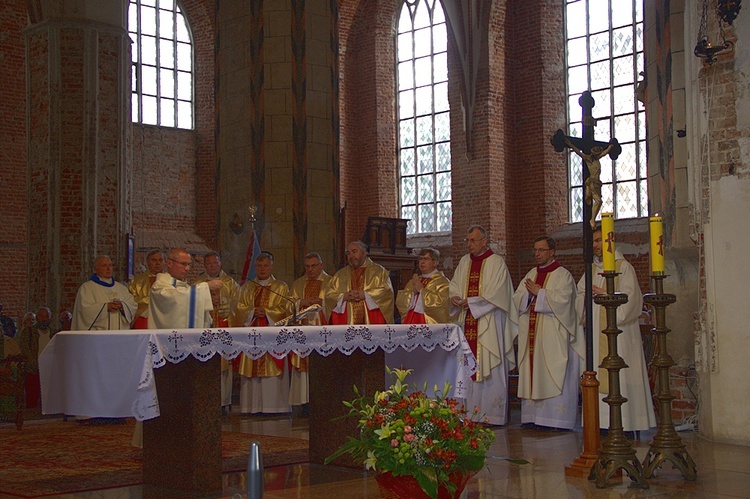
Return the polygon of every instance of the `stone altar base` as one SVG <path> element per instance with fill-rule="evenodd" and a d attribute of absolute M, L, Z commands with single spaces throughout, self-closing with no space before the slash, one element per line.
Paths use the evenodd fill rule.
<path fill-rule="evenodd" d="M 155 382 L 157 386 L 161 416 L 143 423 L 143 497 L 220 497 L 222 492 L 222 482 L 220 376 L 220 357 L 216 355 L 205 363 L 191 357 L 177 364 L 168 363 L 162 367 L 154 370 Z"/>
<path fill-rule="evenodd" d="M 347 436 L 356 436 L 357 418 L 350 418 L 334 421 L 332 419 L 347 413 L 348 409 L 342 405 L 342 401 L 356 398 L 352 386 L 357 385 L 361 395 L 372 397 L 376 391 L 382 391 L 385 386 L 385 353 L 381 348 L 369 355 L 359 350 L 349 356 L 337 351 L 328 356 L 324 357 L 316 353 L 311 354 L 309 365 L 310 408 L 309 423 L 309 454 L 311 463 L 323 464 L 324 460 L 347 441 Z M 331 463 L 340 466 L 362 469 L 363 463 L 353 461 L 349 455 L 343 455 Z"/>

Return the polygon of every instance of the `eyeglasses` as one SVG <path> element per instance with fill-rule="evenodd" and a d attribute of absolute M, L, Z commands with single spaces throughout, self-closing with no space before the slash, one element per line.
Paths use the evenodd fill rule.
<path fill-rule="evenodd" d="M 484 237 L 480 237 L 482 238 L 464 238 L 464 242 L 470 242 L 472 243 L 482 241 L 488 239 Z"/>
<path fill-rule="evenodd" d="M 535 253 L 547 252 L 551 250 L 551 248 L 534 248 L 533 251 Z"/>
<path fill-rule="evenodd" d="M 175 260 L 170 258 L 169 260 L 182 266 L 186 268 L 190 267 L 194 264 L 193 263 L 192 261 L 187 262 L 183 262 Z"/>

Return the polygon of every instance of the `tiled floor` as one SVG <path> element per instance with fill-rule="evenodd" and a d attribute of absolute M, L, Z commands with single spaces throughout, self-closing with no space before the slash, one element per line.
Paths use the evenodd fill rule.
<path fill-rule="evenodd" d="M 750 447 L 711 443 L 692 432 L 679 433 L 697 466 L 699 479 L 689 483 L 667 462 L 649 482 L 649 490 L 630 488 L 630 478 L 613 479 L 607 489 L 599 489 L 586 479 L 565 476 L 564 467 L 580 454 L 582 447 L 581 429 L 571 432 L 560 432 L 521 428 L 518 414 L 512 414 L 510 426 L 496 429 L 496 441 L 490 451 L 486 468 L 470 481 L 463 498 L 595 498 L 625 497 L 630 498 L 653 497 L 706 498 L 750 497 Z M 346 499 L 380 497 L 377 484 L 372 475 L 364 472 L 314 465 L 296 465 L 265 469 L 266 498 L 327 498 Z M 224 429 L 299 438 L 309 438 L 306 418 L 263 418 L 232 415 L 224 417 Z M 89 499 L 141 498 L 141 487 L 129 487 L 60 496 L 54 498 Z M 246 477 L 244 473 L 224 474 L 224 497 L 237 499 L 244 496 Z M 638 459 L 643 459 L 655 431 L 641 433 L 636 445 Z M 530 464 L 521 465 L 510 463 L 505 458 L 526 459 Z"/>

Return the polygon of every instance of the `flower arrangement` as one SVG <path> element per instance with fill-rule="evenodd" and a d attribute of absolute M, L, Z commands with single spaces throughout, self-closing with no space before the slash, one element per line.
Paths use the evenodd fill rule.
<path fill-rule="evenodd" d="M 453 494 L 458 486 L 450 480 L 457 475 L 473 475 L 484 466 L 486 453 L 495 438 L 493 432 L 474 419 L 479 419 L 477 407 L 469 417 L 465 408 L 454 399 L 446 397 L 451 387 L 450 383 L 446 382 L 442 392 L 438 393 L 438 386 L 434 386 L 435 398 L 430 398 L 422 391 L 409 392 L 409 386 L 404 381 L 411 370 L 385 368 L 396 378 L 388 390 L 376 393 L 372 402 L 361 395 L 355 385 L 354 390 L 359 397 L 343 403 L 350 411 L 341 418 L 354 417 L 359 419 L 357 427 L 360 433 L 358 438 L 352 437 L 333 454 L 325 460 L 326 464 L 345 453 L 351 454 L 355 458 L 362 458 L 366 468 L 382 473 L 390 472 L 394 476 L 406 475 L 414 477 L 424 493 L 433 498 L 437 497 L 439 488 L 443 487 Z"/>

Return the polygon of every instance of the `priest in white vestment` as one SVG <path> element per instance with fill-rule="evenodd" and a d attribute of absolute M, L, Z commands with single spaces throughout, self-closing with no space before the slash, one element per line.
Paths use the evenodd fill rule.
<path fill-rule="evenodd" d="M 457 323 L 463 327 L 465 335 L 478 361 L 478 371 L 472 378 L 465 404 L 470 413 L 475 407 L 490 425 L 506 425 L 508 415 L 507 398 L 508 392 L 507 373 L 515 364 L 513 341 L 517 331 L 517 314 L 512 298 L 514 292 L 510 276 L 503 258 L 493 253 L 485 229 L 479 226 L 473 226 L 467 231 L 466 242 L 469 253 L 461 258 L 450 284 L 451 314 L 458 314 Z"/>
<path fill-rule="evenodd" d="M 113 267 L 111 259 L 107 256 L 99 256 L 94 263 L 94 272 L 90 280 L 82 284 L 78 289 L 73 310 L 72 330 L 84 331 L 89 330 L 123 330 L 130 329 L 130 325 L 137 307 L 135 301 L 125 285 L 115 281 L 113 277 Z"/>
<path fill-rule="evenodd" d="M 623 331 L 617 336 L 618 353 L 628 367 L 620 370 L 620 383 L 621 395 L 628 400 L 621 406 L 623 431 L 634 431 L 645 430 L 656 426 L 656 421 L 640 330 L 639 321 L 643 306 L 642 295 L 633 266 L 625 260 L 619 250 L 615 249 L 615 264 L 616 272 L 620 273 L 615 280 L 615 291 L 628 295 L 628 301 L 617 308 L 617 327 Z M 600 332 L 606 328 L 606 309 L 594 302 L 592 317 L 594 366 L 598 367 L 607 352 L 607 337 Z M 597 228 L 593 234 L 594 262 L 592 272 L 593 295 L 606 293 L 606 283 L 603 274 L 601 229 Z M 600 428 L 609 428 L 609 405 L 601 400 L 608 394 L 608 372 L 604 369 L 598 368 L 600 410 Z M 583 276 L 578 284 L 576 303 L 576 307 L 581 327 L 585 322 L 584 306 L 585 282 Z"/>
<path fill-rule="evenodd" d="M 211 279 L 192 286 L 186 281 L 189 270 L 193 264 L 191 255 L 183 249 L 170 250 L 167 262 L 167 273 L 157 273 L 149 294 L 148 317 L 148 329 L 169 329 L 210 328 L 212 324 L 212 316 L 213 306 L 211 298 L 211 292 L 222 288 L 222 281 L 218 279 Z M 142 422 L 136 422 L 132 443 L 133 446 L 142 447 Z"/>
<path fill-rule="evenodd" d="M 273 256 L 270 252 L 261 252 L 256 259 L 255 266 L 257 274 L 256 279 L 244 283 L 239 291 L 230 316 L 230 327 L 259 327 L 272 326 L 292 313 L 292 302 L 287 284 L 272 276 Z M 290 379 L 289 363 L 287 358 L 277 359 L 267 352 L 257 360 L 253 360 L 241 354 L 238 372 L 241 376 L 240 399 L 240 413 L 291 413 L 291 407 L 289 403 Z"/>
<path fill-rule="evenodd" d="M 538 265 L 530 270 L 519 285 L 513 297 L 514 303 L 518 311 L 518 368 L 519 372 L 518 395 L 521 400 L 521 423 L 561 429 L 573 429 L 578 419 L 578 397 L 580 361 L 585 357 L 585 347 L 582 333 L 577 324 L 575 307 L 576 284 L 571 274 L 555 259 L 556 243 L 552 237 L 542 236 L 534 240 L 534 255 Z"/>
<path fill-rule="evenodd" d="M 158 273 L 151 289 L 149 302 L 148 323 L 149 329 L 211 328 L 213 305 L 210 291 L 219 290 L 223 285 L 220 279 L 212 279 L 192 286 L 186 281 L 189 270 L 193 264 L 191 255 L 183 249 L 172 249 L 169 254 L 167 262 L 167 273 Z"/>

